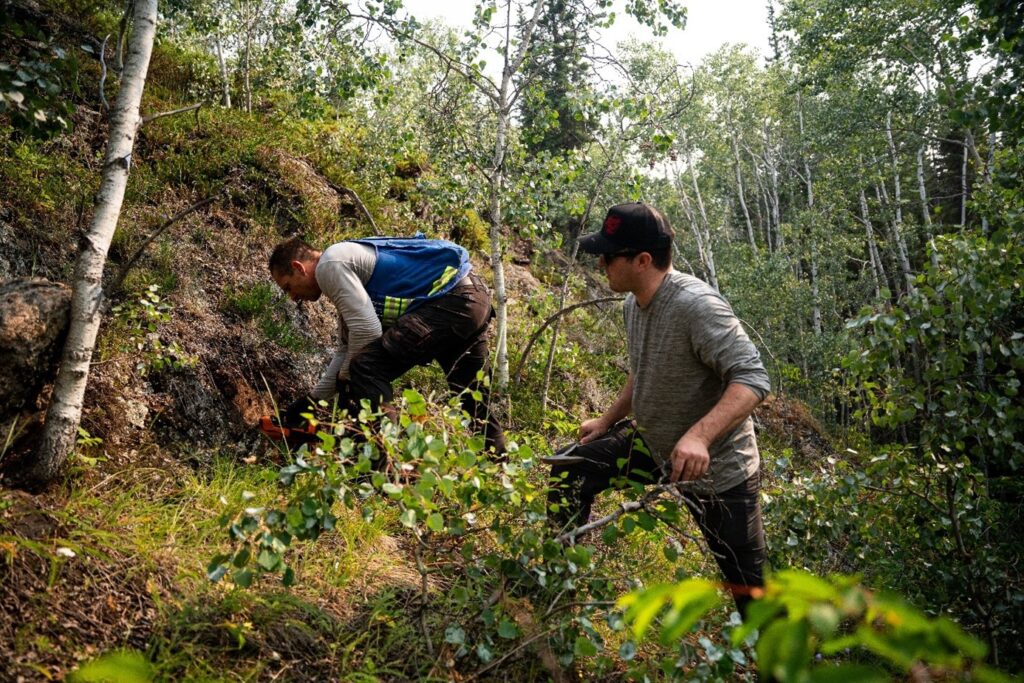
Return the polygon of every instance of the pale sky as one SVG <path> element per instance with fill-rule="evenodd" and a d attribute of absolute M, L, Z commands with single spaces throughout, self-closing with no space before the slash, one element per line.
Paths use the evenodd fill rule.
<path fill-rule="evenodd" d="M 744 43 L 756 49 L 764 56 L 769 53 L 766 0 L 679 0 L 687 10 L 687 24 L 683 32 L 672 28 L 667 37 L 659 40 L 663 47 L 674 53 L 681 64 L 688 63 L 696 67 L 704 56 L 715 51 L 725 43 Z M 438 18 L 452 27 L 467 28 L 472 18 L 476 0 L 403 0 L 404 9 L 421 20 Z M 602 35 L 600 42 L 611 49 L 618 43 L 630 38 L 651 39 L 651 33 L 622 11 L 621 3 L 616 3 L 616 23 Z"/>

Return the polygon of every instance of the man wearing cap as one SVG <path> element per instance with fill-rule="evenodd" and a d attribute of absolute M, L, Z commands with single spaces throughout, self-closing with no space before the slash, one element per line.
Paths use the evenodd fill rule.
<path fill-rule="evenodd" d="M 671 268 L 674 233 L 661 212 L 641 202 L 612 206 L 599 232 L 582 237 L 579 244 L 586 253 L 597 254 L 613 291 L 627 293 L 624 307 L 629 363 L 629 374 L 615 401 L 601 416 L 582 422 L 575 462 L 553 465 L 549 507 L 553 521 L 568 530 L 586 522 L 596 493 L 629 480 L 640 483 L 679 482 L 683 497 L 724 574 L 741 613 L 751 599 L 751 589 L 762 585 L 766 551 L 759 499 L 759 455 L 750 413 L 770 392 L 769 379 L 757 351 L 727 302 L 705 282 Z"/>
<path fill-rule="evenodd" d="M 420 234 L 412 238 L 368 238 L 339 242 L 320 252 L 295 236 L 275 246 L 268 266 L 275 282 L 293 301 L 315 301 L 326 293 L 339 314 L 338 350 L 309 395 L 315 399 L 331 399 L 337 392 L 339 406 L 353 409 L 365 398 L 375 407 L 393 399 L 392 382 L 411 368 L 437 361 L 444 371 L 450 388 L 461 395 L 462 405 L 485 434 L 487 445 L 500 455 L 505 449 L 503 430 L 488 410 L 486 390 L 476 379 L 487 360 L 487 329 L 493 313 L 489 291 L 479 276 L 472 272 L 467 250 L 449 241 L 426 239 Z M 299 399 L 285 413 L 288 421 L 309 410 L 309 399 Z"/>

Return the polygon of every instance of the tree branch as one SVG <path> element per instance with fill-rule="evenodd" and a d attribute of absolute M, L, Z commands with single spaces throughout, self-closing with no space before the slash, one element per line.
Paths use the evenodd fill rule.
<path fill-rule="evenodd" d="M 582 302 L 563 308 L 545 320 L 539 328 L 534 332 L 520 357 L 513 375 L 518 383 L 525 361 L 534 345 L 541 335 L 547 328 L 551 324 L 565 314 L 582 307 L 604 303 L 618 301 L 622 301 L 624 297 L 606 297 L 595 299 Z"/>
<path fill-rule="evenodd" d="M 375 235 L 379 236 L 382 234 L 370 213 L 355 191 L 350 188 L 337 184 L 325 178 L 326 182 L 330 188 L 340 195 L 348 196 L 355 203 L 357 207 L 367 219 L 373 230 Z"/>
<path fill-rule="evenodd" d="M 189 106 L 170 111 L 150 115 L 142 118 L 140 122 L 140 127 L 145 124 L 161 118 L 199 109 L 205 103 L 201 102 Z M 197 114 L 197 122 L 198 120 L 198 112 Z"/>
<path fill-rule="evenodd" d="M 111 292 L 117 291 L 120 287 L 131 268 L 141 256 L 147 247 L 173 224 L 190 214 L 210 204 L 220 197 L 225 192 L 227 185 L 212 195 L 184 209 L 162 223 L 143 243 L 120 269 L 110 289 Z"/>
<path fill-rule="evenodd" d="M 110 35 L 108 33 L 103 40 L 99 53 L 99 57 L 101 66 L 101 74 L 99 84 L 99 95 L 102 107 L 104 111 L 109 112 L 109 105 L 106 99 L 104 90 L 105 88 L 105 82 L 107 75 L 107 68 L 105 58 L 105 51 Z"/>

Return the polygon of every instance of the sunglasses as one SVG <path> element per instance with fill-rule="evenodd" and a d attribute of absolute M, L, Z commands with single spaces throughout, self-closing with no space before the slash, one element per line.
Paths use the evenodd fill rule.
<path fill-rule="evenodd" d="M 632 258 L 636 256 L 641 252 L 634 250 L 622 250 L 624 251 L 600 253 L 599 257 L 603 259 L 606 264 L 610 264 L 616 257 Z"/>

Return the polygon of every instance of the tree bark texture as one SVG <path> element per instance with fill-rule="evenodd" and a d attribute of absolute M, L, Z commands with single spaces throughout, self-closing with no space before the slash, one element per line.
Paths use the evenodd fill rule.
<path fill-rule="evenodd" d="M 32 479 L 42 483 L 50 481 L 60 473 L 75 442 L 91 360 L 100 323 L 103 296 L 102 277 L 108 251 L 118 220 L 125 192 L 135 139 L 141 120 L 139 109 L 153 46 L 157 17 L 157 0 L 136 0 L 129 52 L 118 95 L 111 113 L 108 145 L 92 223 L 83 241 L 74 276 L 70 325 L 37 459 L 29 474 Z"/>

